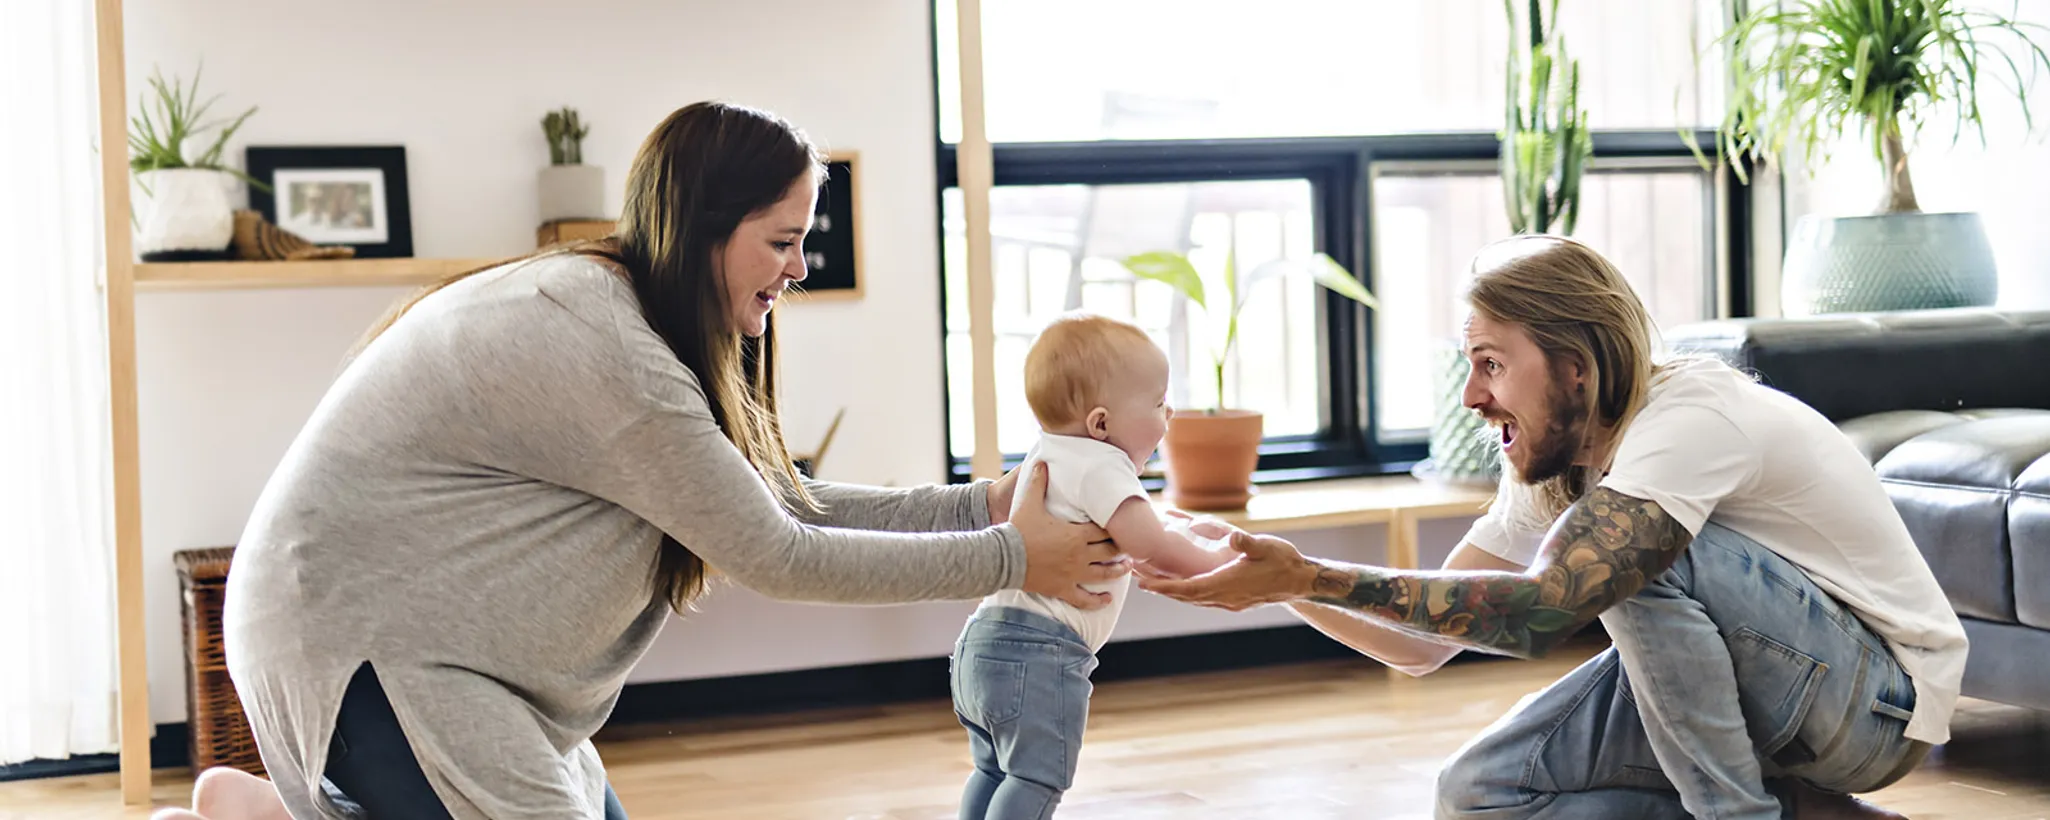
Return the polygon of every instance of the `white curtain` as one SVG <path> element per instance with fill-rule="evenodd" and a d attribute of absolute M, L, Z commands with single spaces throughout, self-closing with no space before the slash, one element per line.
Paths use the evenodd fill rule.
<path fill-rule="evenodd" d="M 0 0 L 0 178 L 0 764 L 116 751 L 111 462 L 104 312 L 98 283 L 102 257 L 93 10 L 90 0 Z M 126 154 L 125 144 L 102 148 Z"/>

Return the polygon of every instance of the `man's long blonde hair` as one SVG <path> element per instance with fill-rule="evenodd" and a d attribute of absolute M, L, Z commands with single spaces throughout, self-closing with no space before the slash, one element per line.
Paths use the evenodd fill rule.
<path fill-rule="evenodd" d="M 1575 240 L 1553 235 L 1523 235 L 1491 244 L 1475 254 L 1465 298 L 1472 310 L 1490 320 L 1522 326 L 1546 356 L 1548 366 L 1577 362 L 1584 370 L 1584 430 L 1611 429 L 1611 449 L 1641 406 L 1655 376 L 1663 368 L 1656 358 L 1657 330 L 1648 310 L 1620 271 L 1602 255 Z M 1541 516 L 1546 526 L 1590 489 L 1606 468 L 1573 465 L 1564 475 L 1527 487 L 1515 487 L 1514 470 L 1503 464 L 1503 493 L 1530 493 L 1530 511 Z"/>

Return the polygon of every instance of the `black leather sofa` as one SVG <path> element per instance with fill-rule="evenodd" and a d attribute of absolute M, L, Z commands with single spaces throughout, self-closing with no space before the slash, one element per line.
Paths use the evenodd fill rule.
<path fill-rule="evenodd" d="M 2050 710 L 2050 312 L 1953 309 L 1786 319 L 1748 319 L 1705 322 L 1671 329 L 1665 335 L 1670 350 L 1713 354 L 1810 405 L 1834 422 L 1866 453 L 1966 629 L 1972 645 L 1962 691 L 1968 696 Z"/>

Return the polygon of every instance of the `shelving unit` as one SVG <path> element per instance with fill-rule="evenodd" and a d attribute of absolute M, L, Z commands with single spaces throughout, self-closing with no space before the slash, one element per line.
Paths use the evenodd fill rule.
<path fill-rule="evenodd" d="M 433 283 L 452 275 L 494 264 L 497 259 L 355 259 L 273 262 L 227 261 L 220 262 L 144 263 L 133 266 L 135 287 L 144 292 L 333 287 L 416 286 Z"/>
<path fill-rule="evenodd" d="M 493 263 L 495 259 L 360 259 L 284 262 L 135 263 L 130 223 L 130 175 L 125 151 L 100 151 L 105 259 L 104 301 L 106 313 L 114 520 L 121 795 L 124 804 L 148 805 L 151 785 L 149 689 L 145 632 L 135 322 L 135 293 L 298 288 L 419 286 Z M 128 125 L 123 0 L 94 0 L 100 145 L 126 146 Z"/>

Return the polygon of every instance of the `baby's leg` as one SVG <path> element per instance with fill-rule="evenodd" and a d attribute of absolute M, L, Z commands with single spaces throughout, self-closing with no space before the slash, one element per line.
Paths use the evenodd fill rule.
<path fill-rule="evenodd" d="M 209 820 L 203 816 L 185 809 L 175 808 L 165 808 L 157 811 L 150 816 L 150 820 Z"/>
<path fill-rule="evenodd" d="M 990 797 L 986 820 L 1044 820 L 1051 817 L 1074 780 L 1092 686 L 1088 678 L 1096 665 L 1095 657 L 1081 644 L 1063 638 L 1015 659 L 1024 679 L 1018 688 L 1022 707 L 1011 721 L 993 731 L 999 762 L 1006 775 Z"/>
<path fill-rule="evenodd" d="M 213 767 L 202 773 L 195 784 L 193 806 L 195 812 L 206 820 L 290 820 L 290 816 L 271 782 L 239 770 L 226 767 Z"/>
<path fill-rule="evenodd" d="M 1014 675 L 990 675 L 991 670 L 1002 672 L 1009 665 L 999 660 L 994 663 L 983 655 L 1001 629 L 1000 622 L 977 618 L 970 621 L 957 644 L 951 667 L 951 687 L 957 718 L 966 731 L 970 742 L 971 769 L 965 782 L 957 814 L 958 820 L 984 820 L 992 797 L 1005 778 L 1005 773 L 998 760 L 991 727 L 1010 718 L 1019 707 Z"/>

